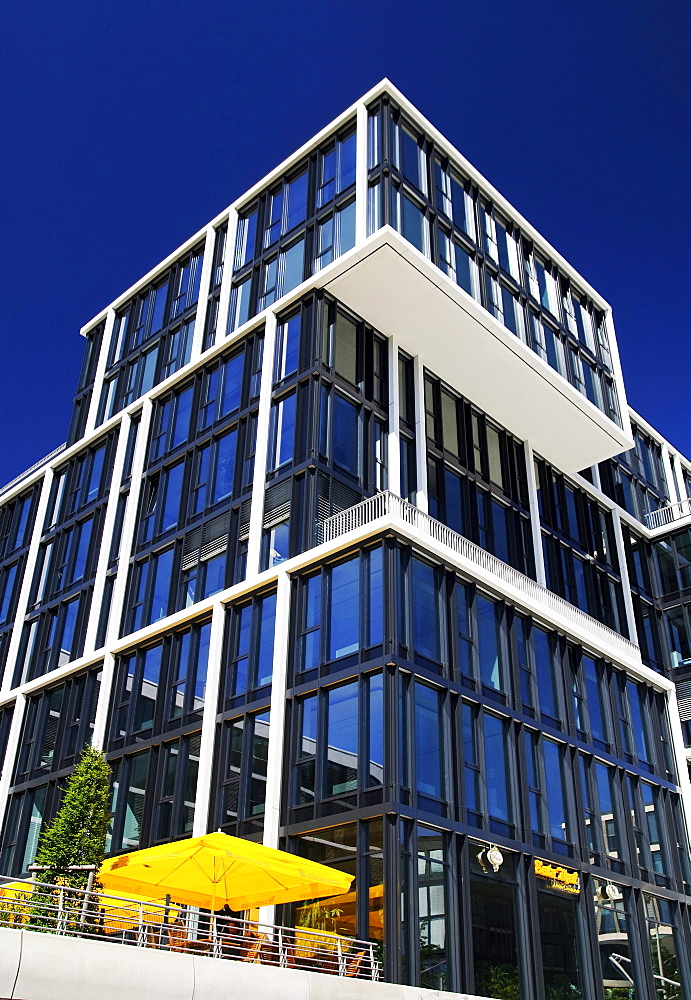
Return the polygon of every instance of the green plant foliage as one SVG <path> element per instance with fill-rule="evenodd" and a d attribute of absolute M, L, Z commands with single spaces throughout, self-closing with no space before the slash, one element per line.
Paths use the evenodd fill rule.
<path fill-rule="evenodd" d="M 475 990 L 478 995 L 496 998 L 500 1000 L 521 1000 L 521 996 L 518 970 L 515 966 L 505 963 L 494 963 L 484 960 L 477 960 L 475 967 Z"/>
<path fill-rule="evenodd" d="M 37 873 L 37 880 L 46 883 L 84 889 L 87 885 L 89 871 L 69 871 L 70 866 L 93 865 L 99 870 L 105 856 L 105 842 L 110 816 L 110 768 L 102 752 L 92 747 L 86 747 L 68 783 L 60 809 L 52 822 L 41 835 L 35 863 L 45 869 Z"/>

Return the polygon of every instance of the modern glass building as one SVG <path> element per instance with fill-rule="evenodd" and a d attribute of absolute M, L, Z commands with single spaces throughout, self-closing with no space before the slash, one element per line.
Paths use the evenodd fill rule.
<path fill-rule="evenodd" d="M 25 874 L 83 744 L 102 745 L 114 771 L 109 850 L 117 853 L 218 829 L 287 849 L 355 874 L 354 892 L 319 905 L 324 927 L 378 942 L 387 980 L 508 1000 L 691 1000 L 691 879 L 687 819 L 691 802 L 686 748 L 691 740 L 691 464 L 627 405 L 611 311 L 604 300 L 390 83 L 385 80 L 83 327 L 86 349 L 67 443 L 0 492 L 0 812 L 0 872 Z M 302 904 L 275 915 L 283 922 L 314 920 L 314 909 Z"/>

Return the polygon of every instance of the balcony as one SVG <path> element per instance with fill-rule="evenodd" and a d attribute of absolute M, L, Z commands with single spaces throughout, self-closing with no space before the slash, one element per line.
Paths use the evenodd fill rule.
<path fill-rule="evenodd" d="M 679 501 L 654 511 L 645 514 L 646 526 L 651 530 L 661 528 L 673 523 L 678 520 L 691 516 L 691 499 L 685 498 Z"/>
<path fill-rule="evenodd" d="M 37 883 L 12 883 L 12 889 L 0 898 L 0 995 L 56 1000 L 69 996 L 73 1000 L 133 996 L 188 1000 L 201 1000 L 227 994 L 271 998 L 278 996 L 311 998 L 360 995 L 356 983 L 348 987 L 334 985 L 333 978 L 369 981 L 366 996 L 377 997 L 375 987 L 381 976 L 379 944 L 303 927 L 292 928 L 222 916 L 190 908 Z M 385 990 L 406 988 L 381 986 Z"/>
<path fill-rule="evenodd" d="M 391 525 L 414 541 L 423 539 L 428 549 L 438 548 L 440 556 L 453 559 L 459 568 L 490 588 L 494 588 L 549 624 L 562 628 L 578 640 L 627 667 L 640 670 L 642 665 L 638 646 L 517 570 L 395 494 L 386 490 L 319 523 L 319 541 L 327 543 L 351 533 L 361 532 L 364 527 L 376 532 Z"/>
<path fill-rule="evenodd" d="M 567 473 L 576 472 L 632 448 L 623 383 L 617 382 L 620 410 L 624 416 L 625 430 L 618 426 L 394 230 L 387 226 L 377 231 L 366 242 L 321 272 L 317 281 L 384 334 L 396 337 L 403 349 L 421 358 L 423 364 L 520 438 L 529 441 L 540 455 Z"/>

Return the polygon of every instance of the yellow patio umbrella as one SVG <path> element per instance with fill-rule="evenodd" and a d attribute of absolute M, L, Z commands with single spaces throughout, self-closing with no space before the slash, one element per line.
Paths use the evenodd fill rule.
<path fill-rule="evenodd" d="M 126 895 L 133 893 L 151 898 L 169 897 L 177 902 L 217 911 L 227 903 L 234 911 L 344 893 L 350 888 L 353 876 L 303 858 L 218 832 L 134 852 L 105 860 L 97 879 L 108 890 Z"/>

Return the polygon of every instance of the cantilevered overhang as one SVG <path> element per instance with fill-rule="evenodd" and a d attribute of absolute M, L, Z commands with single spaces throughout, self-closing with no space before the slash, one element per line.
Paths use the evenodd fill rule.
<path fill-rule="evenodd" d="M 626 431 L 622 430 L 444 274 L 390 227 L 382 228 L 360 246 L 324 270 L 321 285 L 385 335 L 397 337 L 401 347 L 422 360 L 423 364 L 522 440 L 528 440 L 539 454 L 566 473 L 573 473 L 629 449 L 633 444 L 626 416 Z M 626 413 L 623 387 L 619 384 L 620 408 Z"/>

